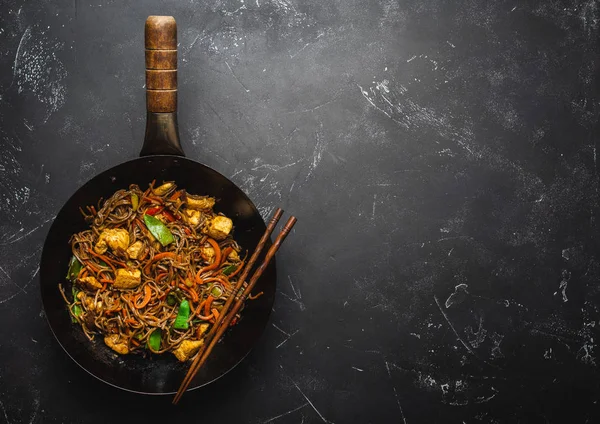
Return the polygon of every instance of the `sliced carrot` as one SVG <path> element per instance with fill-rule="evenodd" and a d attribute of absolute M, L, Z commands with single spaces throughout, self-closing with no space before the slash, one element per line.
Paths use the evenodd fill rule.
<path fill-rule="evenodd" d="M 151 261 L 149 261 L 145 268 L 145 273 L 148 274 L 150 270 L 150 267 L 153 263 L 163 259 L 168 258 L 173 260 L 177 259 L 175 253 L 171 252 L 164 252 L 156 255 L 155 255 Z"/>
<path fill-rule="evenodd" d="M 152 290 L 147 284 L 144 288 L 144 297 L 140 303 L 137 303 L 137 298 L 133 305 L 138 309 L 140 309 L 144 307 L 148 304 L 150 300 L 152 295 Z"/>
<path fill-rule="evenodd" d="M 182 192 L 181 190 L 177 190 L 169 199 L 170 201 L 174 201 L 178 199 L 181 196 Z"/>
<path fill-rule="evenodd" d="M 94 256 L 97 257 L 102 260 L 116 273 L 116 269 L 114 265 L 112 264 L 112 260 L 107 257 L 104 255 L 98 254 L 91 249 L 88 248 L 87 251 Z"/>
<path fill-rule="evenodd" d="M 209 295 L 206 300 L 206 302 L 204 305 L 204 315 L 209 315 L 210 308 L 213 300 L 214 300 L 213 296 Z"/>
<path fill-rule="evenodd" d="M 195 290 L 189 288 L 183 284 L 179 284 L 179 288 L 183 290 L 191 296 L 193 302 L 195 303 L 199 301 L 198 295 Z"/>

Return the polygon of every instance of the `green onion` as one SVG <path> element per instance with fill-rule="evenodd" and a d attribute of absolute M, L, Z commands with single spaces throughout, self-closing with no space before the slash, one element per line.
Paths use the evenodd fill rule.
<path fill-rule="evenodd" d="M 150 350 L 156 352 L 160 350 L 161 344 L 161 329 L 157 329 L 153 332 L 152 332 L 148 339 L 148 346 Z"/>
<path fill-rule="evenodd" d="M 71 310 L 74 316 L 71 317 L 71 319 L 73 323 L 77 323 L 77 319 L 75 319 L 75 317 L 79 317 L 83 312 L 82 308 L 79 305 L 75 304 L 74 303 Z"/>
<path fill-rule="evenodd" d="M 189 319 L 190 309 L 189 303 L 187 300 L 183 300 L 180 304 L 178 314 L 173 324 L 173 328 L 181 330 L 187 329 L 189 328 L 188 317 Z"/>
<path fill-rule="evenodd" d="M 131 199 L 132 207 L 134 211 L 137 211 L 139 204 L 139 197 L 137 196 L 138 195 L 134 193 L 132 194 L 131 195 Z"/>
<path fill-rule="evenodd" d="M 144 220 L 146 225 L 148 229 L 156 239 L 160 242 L 163 247 L 175 241 L 174 240 L 173 235 L 167 227 L 158 219 L 150 215 L 144 214 Z"/>
<path fill-rule="evenodd" d="M 211 291 L 211 295 L 216 299 L 220 298 L 222 296 L 223 292 L 223 290 L 218 286 L 214 286 L 212 290 Z"/>
<path fill-rule="evenodd" d="M 72 281 L 76 278 L 83 267 L 83 266 L 79 260 L 73 255 L 69 263 L 69 266 L 66 278 Z"/>
<path fill-rule="evenodd" d="M 234 265 L 230 265 L 224 269 L 223 269 L 222 273 L 225 275 L 229 275 L 237 269 L 238 265 L 232 264 Z"/>

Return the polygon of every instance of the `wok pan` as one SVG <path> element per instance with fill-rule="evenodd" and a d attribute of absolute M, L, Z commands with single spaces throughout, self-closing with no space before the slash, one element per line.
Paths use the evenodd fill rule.
<path fill-rule="evenodd" d="M 222 212 L 234 221 L 234 239 L 251 253 L 267 227 L 255 206 L 242 190 L 217 171 L 185 157 L 179 141 L 177 118 L 177 30 L 173 17 L 150 16 L 145 24 L 147 121 L 144 143 L 139 158 L 118 165 L 99 174 L 86 183 L 72 195 L 57 215 L 46 238 L 41 256 L 40 273 L 41 294 L 46 317 L 51 329 L 60 345 L 73 360 L 86 371 L 106 383 L 125 390 L 146 394 L 171 394 L 176 392 L 190 364 L 180 362 L 170 353 L 143 357 L 139 355 L 119 356 L 104 344 L 98 336 L 94 342 L 88 341 L 80 327 L 72 323 L 65 303 L 57 285 L 62 282 L 70 293 L 69 284 L 64 282 L 71 254 L 69 239 L 72 234 L 88 228 L 78 208 L 96 204 L 100 198 L 106 199 L 119 189 L 127 189 L 131 183 L 145 188 L 154 179 L 159 183 L 172 180 L 180 187 L 191 193 L 209 195 L 218 199 L 214 211 Z M 221 377 L 234 367 L 247 355 L 262 333 L 268 321 L 274 300 L 276 285 L 276 268 L 273 260 L 257 284 L 256 291 L 263 291 L 264 295 L 248 303 L 239 322 L 228 330 L 190 386 L 190 390 L 207 384 Z"/>

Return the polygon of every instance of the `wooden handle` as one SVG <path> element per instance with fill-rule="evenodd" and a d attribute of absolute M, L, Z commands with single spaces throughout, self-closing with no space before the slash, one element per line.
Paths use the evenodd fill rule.
<path fill-rule="evenodd" d="M 146 89 L 147 111 L 156 113 L 177 112 L 177 25 L 175 19 L 171 16 L 148 16 L 145 25 L 145 49 L 146 77 Z"/>

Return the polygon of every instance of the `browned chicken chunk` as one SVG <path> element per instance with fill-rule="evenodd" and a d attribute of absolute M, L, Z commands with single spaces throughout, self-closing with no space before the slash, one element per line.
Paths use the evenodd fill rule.
<path fill-rule="evenodd" d="M 204 340 L 196 341 L 188 340 L 184 340 L 178 348 L 173 351 L 174 355 L 176 356 L 179 361 L 184 362 L 186 361 L 197 352 L 200 347 L 204 344 Z"/>
<path fill-rule="evenodd" d="M 129 349 L 127 344 L 125 340 L 121 339 L 120 334 L 113 334 L 105 337 L 104 340 L 105 344 L 116 352 L 124 355 L 129 353 Z"/>
<path fill-rule="evenodd" d="M 141 252 L 143 247 L 143 243 L 139 240 L 127 247 L 127 253 L 130 259 L 137 259 L 139 256 Z"/>
<path fill-rule="evenodd" d="M 191 209 L 200 210 L 208 210 L 212 209 L 215 204 L 215 198 L 206 196 L 197 196 L 186 194 L 186 200 L 187 208 Z"/>
<path fill-rule="evenodd" d="M 198 226 L 201 220 L 202 214 L 200 211 L 187 208 L 183 210 L 184 214 L 184 218 L 186 222 L 190 225 L 194 227 Z"/>
<path fill-rule="evenodd" d="M 141 271 L 138 269 L 117 269 L 115 281 L 114 288 L 119 289 L 131 289 L 135 288 L 141 284 Z"/>
<path fill-rule="evenodd" d="M 97 280 L 94 276 L 90 276 L 79 279 L 84 287 L 91 290 L 97 290 L 102 288 L 102 284 L 99 282 Z"/>
<path fill-rule="evenodd" d="M 208 235 L 216 240 L 224 240 L 231 231 L 233 227 L 232 220 L 227 217 L 223 216 L 215 216 L 208 224 L 205 231 Z"/>
<path fill-rule="evenodd" d="M 98 241 L 94 247 L 94 251 L 99 254 L 104 254 L 109 247 L 115 252 L 119 249 L 124 251 L 128 248 L 129 244 L 129 234 L 127 230 L 123 229 L 105 229 L 100 235 Z"/>

